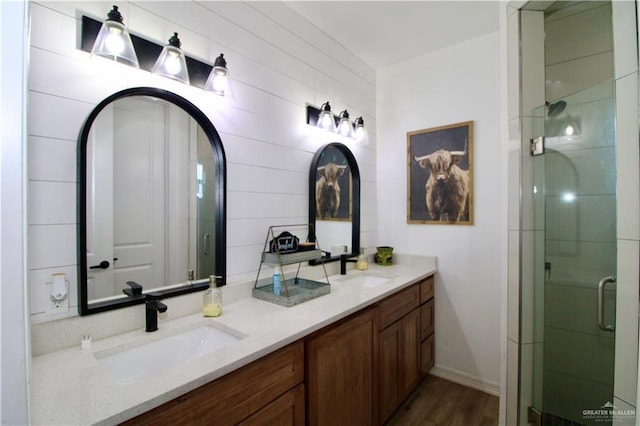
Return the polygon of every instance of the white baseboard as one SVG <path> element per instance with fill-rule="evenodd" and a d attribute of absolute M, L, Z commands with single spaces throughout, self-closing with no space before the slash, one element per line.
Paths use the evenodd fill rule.
<path fill-rule="evenodd" d="M 436 364 L 430 371 L 429 374 L 475 389 L 488 393 L 495 396 L 500 396 L 500 388 L 498 383 L 493 383 L 480 380 L 476 377 L 470 375 L 461 371 L 446 367 L 440 366 Z"/>

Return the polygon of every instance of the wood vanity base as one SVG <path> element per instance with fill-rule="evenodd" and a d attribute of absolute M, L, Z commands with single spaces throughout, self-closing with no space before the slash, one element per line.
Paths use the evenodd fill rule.
<path fill-rule="evenodd" d="M 357 424 L 363 426 L 384 424 L 405 400 L 434 365 L 434 275 L 397 292 L 379 302 L 225 376 L 128 421 L 126 425 L 208 424 L 223 425 L 276 425 L 280 426 Z"/>

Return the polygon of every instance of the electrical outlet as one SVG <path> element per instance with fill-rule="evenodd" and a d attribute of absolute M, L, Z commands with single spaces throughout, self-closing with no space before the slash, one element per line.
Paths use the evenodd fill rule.
<path fill-rule="evenodd" d="M 66 288 L 69 286 L 66 280 L 63 275 L 61 279 L 63 284 L 57 283 L 63 286 L 63 288 L 57 288 L 57 293 L 61 293 L 59 295 L 59 299 L 55 299 L 52 294 L 54 287 L 53 282 L 46 282 L 45 289 L 46 289 L 45 304 L 46 304 L 45 309 L 46 314 L 51 315 L 69 312 L 69 299 Z"/>
<path fill-rule="evenodd" d="M 58 301 L 52 300 L 47 294 L 47 301 L 48 301 L 46 309 L 47 314 L 51 315 L 68 312 L 69 310 L 69 302 L 68 298 Z"/>

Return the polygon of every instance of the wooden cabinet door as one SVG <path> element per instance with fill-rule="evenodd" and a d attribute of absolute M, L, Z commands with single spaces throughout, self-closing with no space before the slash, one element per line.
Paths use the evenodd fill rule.
<path fill-rule="evenodd" d="M 377 334 L 375 322 L 375 310 L 370 309 L 355 315 L 310 337 L 306 342 L 307 372 L 306 382 L 307 392 L 307 419 L 309 425 L 328 425 L 332 426 L 345 425 L 372 425 L 376 423 L 374 408 L 374 395 Z"/>
<path fill-rule="evenodd" d="M 401 319 L 402 328 L 401 363 L 402 391 L 402 399 L 404 399 L 418 383 L 422 377 L 420 352 L 421 348 L 421 336 L 420 309 L 415 309 Z"/>
<path fill-rule="evenodd" d="M 419 309 L 414 309 L 402 318 L 386 328 L 379 333 L 379 384 L 378 399 L 380 420 L 384 423 L 422 378 L 420 351 L 421 347 L 420 332 L 421 326 Z"/>
<path fill-rule="evenodd" d="M 401 377 L 399 367 L 401 363 L 400 361 L 402 340 L 402 322 L 400 320 L 387 327 L 379 333 L 379 388 L 378 397 L 379 415 L 381 422 L 385 422 L 402 400 L 402 390 Z"/>
<path fill-rule="evenodd" d="M 239 424 L 243 426 L 303 426 L 305 423 L 305 404 L 304 385 L 300 384 L 275 400 Z"/>

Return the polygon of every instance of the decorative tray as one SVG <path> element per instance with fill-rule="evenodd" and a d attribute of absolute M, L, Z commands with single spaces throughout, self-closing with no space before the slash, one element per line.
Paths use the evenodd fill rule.
<path fill-rule="evenodd" d="M 277 295 L 273 293 L 273 284 L 270 278 L 263 280 L 263 282 L 256 284 L 252 291 L 252 296 L 259 299 L 283 306 L 288 307 L 301 303 L 326 294 L 330 293 L 330 284 L 296 277 L 288 280 L 286 284 L 283 281 L 281 295 Z"/>

